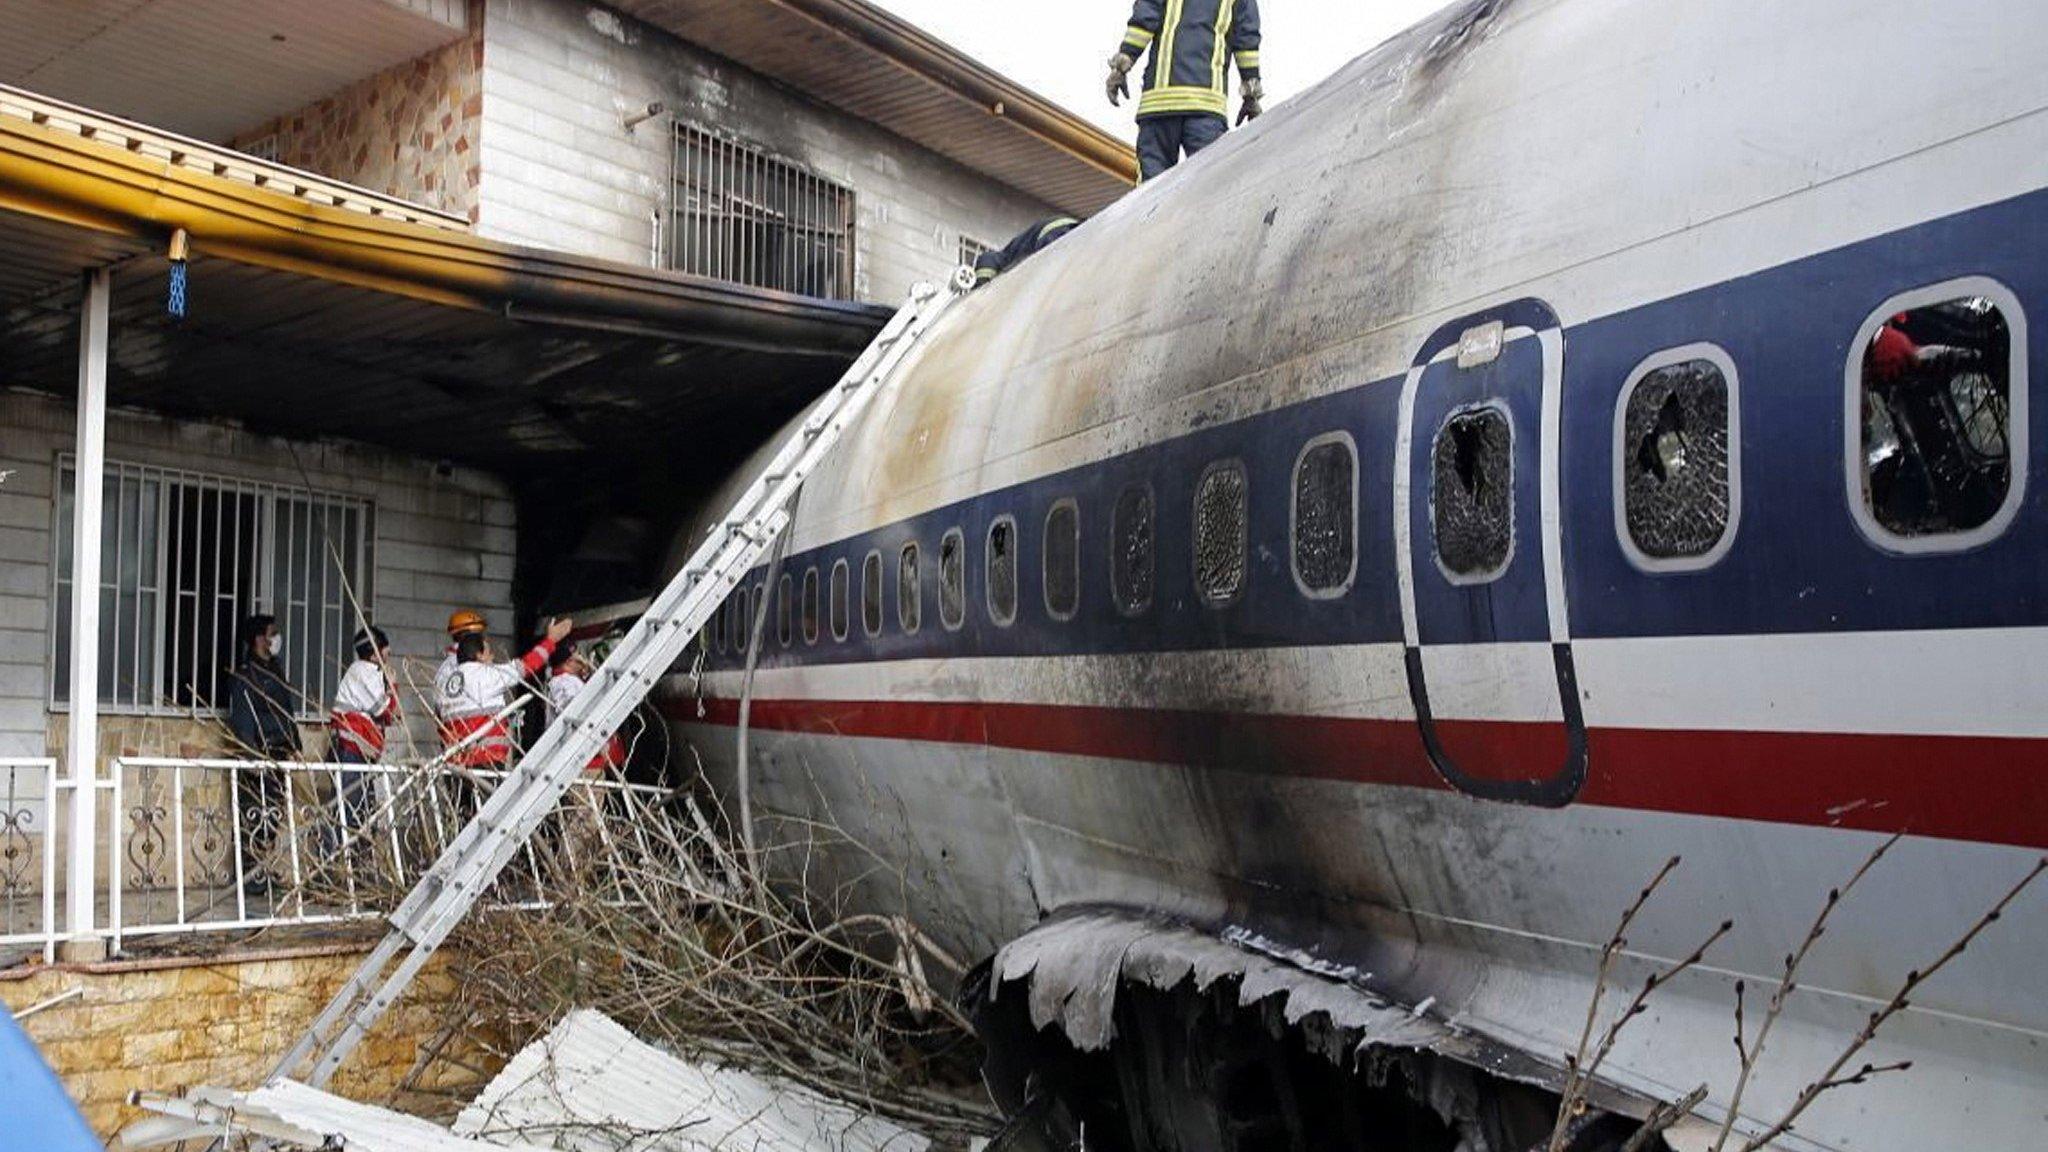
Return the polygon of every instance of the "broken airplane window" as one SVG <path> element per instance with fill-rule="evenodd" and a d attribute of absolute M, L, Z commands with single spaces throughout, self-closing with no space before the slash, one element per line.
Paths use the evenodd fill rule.
<path fill-rule="evenodd" d="M 1991 523 L 2008 502 L 2014 466 L 2010 441 L 2015 357 L 2008 321 L 1998 302 L 1983 295 L 1954 297 L 1896 311 L 1882 321 L 1861 351 L 1862 487 L 1865 511 L 1881 530 L 1899 539 L 1967 534 Z"/>
<path fill-rule="evenodd" d="M 792 643 L 792 577 L 784 573 L 780 578 L 776 597 L 777 623 L 777 637 L 781 646 L 787 648 Z"/>
<path fill-rule="evenodd" d="M 1113 599 L 1119 610 L 1128 615 L 1138 615 L 1148 610 L 1152 600 L 1155 573 L 1153 497 L 1149 484 L 1131 484 L 1120 492 L 1113 510 L 1111 552 Z"/>
<path fill-rule="evenodd" d="M 1320 598 L 1335 597 L 1349 587 L 1356 567 L 1356 458 L 1349 436 L 1334 432 L 1309 443 L 1296 463 L 1293 488 L 1292 561 L 1295 576 L 1304 593 Z"/>
<path fill-rule="evenodd" d="M 806 644 L 816 644 L 819 632 L 819 585 L 817 568 L 811 567 L 806 570 L 803 579 L 803 592 L 801 610 L 801 618 L 803 639 Z"/>
<path fill-rule="evenodd" d="M 840 558 L 832 567 L 830 577 L 829 600 L 829 618 L 831 633 L 835 641 L 844 641 L 849 633 L 850 592 L 850 569 L 846 560 Z"/>
<path fill-rule="evenodd" d="M 987 540 L 987 606 L 991 619 L 999 625 L 1006 626 L 1015 620 L 1017 605 L 1017 573 L 1015 520 L 1008 515 L 997 519 L 990 527 Z"/>
<path fill-rule="evenodd" d="M 1716 360 L 1696 357 L 1656 366 L 1642 373 L 1627 387 L 1620 422 L 1617 463 L 1628 542 L 1647 566 L 1711 556 L 1729 532 L 1733 499 L 1731 469 L 1732 401 L 1728 375 Z"/>
<path fill-rule="evenodd" d="M 1044 526 L 1043 573 L 1043 593 L 1048 614 L 1058 620 L 1070 620 L 1077 612 L 1080 593 L 1079 527 L 1077 504 L 1069 498 L 1056 503 L 1048 513 Z"/>
<path fill-rule="evenodd" d="M 748 594 L 745 587 L 735 589 L 728 616 L 729 643 L 735 653 L 743 653 L 746 646 L 746 636 L 748 620 Z"/>
<path fill-rule="evenodd" d="M 1243 465 L 1233 460 L 1210 465 L 1198 481 L 1193 510 L 1194 540 L 1194 572 L 1197 591 L 1205 603 L 1220 607 L 1236 599 L 1243 587 L 1246 568 L 1247 528 L 1247 484 Z"/>
<path fill-rule="evenodd" d="M 915 541 L 904 545 L 899 556 L 897 599 L 898 626 L 907 634 L 915 634 L 921 626 L 921 591 L 919 567 L 919 546 Z"/>
<path fill-rule="evenodd" d="M 964 623 L 964 535 L 960 529 L 950 529 L 942 538 L 940 562 L 940 606 L 942 623 L 948 630 L 957 630 Z"/>
<path fill-rule="evenodd" d="M 863 561 L 862 598 L 862 615 L 863 629 L 868 637 L 873 638 L 879 635 L 883 626 L 883 566 L 879 552 L 870 551 Z"/>
<path fill-rule="evenodd" d="M 1493 580 L 1506 568 L 1512 549 L 1513 494 L 1512 429 L 1505 409 L 1489 405 L 1452 413 L 1439 430 L 1433 445 L 1430 497 L 1431 520 L 1438 562 L 1455 583 L 1478 583 Z"/>

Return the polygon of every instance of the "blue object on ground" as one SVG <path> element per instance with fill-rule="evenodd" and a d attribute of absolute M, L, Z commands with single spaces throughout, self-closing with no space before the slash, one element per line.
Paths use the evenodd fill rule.
<path fill-rule="evenodd" d="M 0 1149 L 32 1149 L 36 1152 L 104 1152 L 103 1146 L 90 1130 L 58 1078 L 41 1057 L 39 1051 L 8 1012 L 0 1008 Z"/>

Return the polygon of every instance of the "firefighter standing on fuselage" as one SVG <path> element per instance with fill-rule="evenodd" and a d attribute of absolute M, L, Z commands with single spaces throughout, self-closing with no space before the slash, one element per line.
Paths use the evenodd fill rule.
<path fill-rule="evenodd" d="M 1122 44 L 1110 60 L 1106 89 L 1112 105 L 1129 95 L 1127 76 L 1149 47 L 1137 112 L 1141 180 L 1149 180 L 1219 139 L 1228 128 L 1227 75 L 1233 61 L 1243 82 L 1240 125 L 1262 113 L 1262 84 L 1259 68 L 1260 33 L 1257 0 L 1137 0 Z"/>

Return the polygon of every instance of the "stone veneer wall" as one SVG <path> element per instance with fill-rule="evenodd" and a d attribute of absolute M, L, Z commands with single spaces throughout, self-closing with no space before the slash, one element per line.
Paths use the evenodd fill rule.
<path fill-rule="evenodd" d="M 472 13 L 470 36 L 363 80 L 326 98 L 237 135 L 231 146 L 245 148 L 274 137 L 274 159 L 280 163 L 476 220 L 479 203 L 483 44 L 480 13 Z"/>
<path fill-rule="evenodd" d="M 132 1090 L 172 1091 L 191 1084 L 253 1088 L 361 960 L 362 948 L 347 946 L 13 970 L 0 973 L 0 1006 L 14 1012 L 81 987 L 84 993 L 21 1021 L 95 1129 L 104 1139 L 143 1114 L 124 1102 Z M 438 954 L 403 1000 L 385 1016 L 332 1082 L 330 1089 L 353 1100 L 382 1101 L 408 1076 L 423 1048 L 436 1040 L 457 987 L 450 953 Z M 417 1087 L 452 1102 L 473 1096 L 497 1069 L 496 1059 L 463 1038 L 443 1049 Z"/>

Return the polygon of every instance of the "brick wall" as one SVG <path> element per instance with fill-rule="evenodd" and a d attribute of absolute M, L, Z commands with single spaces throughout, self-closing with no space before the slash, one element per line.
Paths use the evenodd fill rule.
<path fill-rule="evenodd" d="M 275 161 L 475 220 L 478 204 L 482 42 L 473 13 L 470 36 L 356 83 L 324 99 L 238 134 L 231 145 L 242 149 L 269 139 Z"/>
<path fill-rule="evenodd" d="M 653 254 L 653 219 L 666 206 L 671 120 L 657 116 L 628 133 L 622 121 L 658 100 L 677 118 L 737 136 L 854 191 L 857 205 L 855 289 L 861 299 L 896 305 L 912 283 L 945 275 L 955 265 L 961 235 L 997 245 L 1053 209 L 866 121 L 841 113 L 631 18 L 580 0 L 487 0 L 484 22 L 482 182 L 478 232 L 493 238 L 646 265 Z"/>
<path fill-rule="evenodd" d="M 143 1113 L 124 1104 L 128 1093 L 137 1089 L 168 1091 L 193 1084 L 253 1088 L 362 959 L 360 948 L 324 948 L 217 957 L 23 969 L 0 974 L 0 1005 L 13 1012 L 78 988 L 83 994 L 21 1021 L 97 1132 L 106 1138 Z M 379 1024 L 336 1077 L 330 1089 L 353 1099 L 380 1101 L 401 1082 L 442 1027 L 455 986 L 458 961 L 446 952 L 437 955 L 407 995 Z M 474 1094 L 497 1068 L 493 1057 L 459 1038 L 432 1064 L 419 1087 L 464 1098 Z"/>

